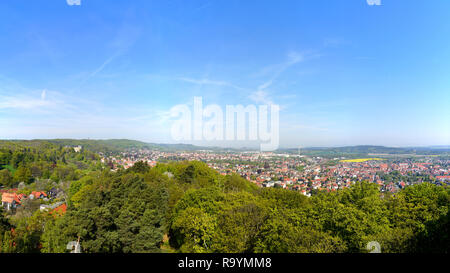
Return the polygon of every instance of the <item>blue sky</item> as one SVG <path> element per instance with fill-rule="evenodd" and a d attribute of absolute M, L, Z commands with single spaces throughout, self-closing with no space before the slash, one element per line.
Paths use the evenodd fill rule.
<path fill-rule="evenodd" d="M 203 96 L 203 104 L 244 104 L 276 103 L 280 105 L 280 147 L 360 145 L 364 144 L 401 146 L 450 145 L 450 0 L 381 0 L 381 5 L 368 5 L 365 0 L 337 1 L 326 0 L 294 1 L 228 0 L 206 1 L 120 1 L 82 0 L 80 6 L 68 6 L 65 0 L 5 0 L 0 7 L 0 139 L 64 138 L 127 138 L 160 143 L 171 143 L 169 109 L 178 104 L 192 104 L 194 96 Z M 244 143 L 213 143 L 223 146 L 240 146 Z"/>

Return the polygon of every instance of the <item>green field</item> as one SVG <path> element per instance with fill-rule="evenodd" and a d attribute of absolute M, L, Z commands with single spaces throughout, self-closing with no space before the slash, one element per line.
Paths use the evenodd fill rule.
<path fill-rule="evenodd" d="M 344 160 L 340 160 L 340 162 L 346 162 L 357 163 L 369 161 L 378 160 L 384 160 L 381 158 L 361 158 L 359 159 L 352 159 Z"/>

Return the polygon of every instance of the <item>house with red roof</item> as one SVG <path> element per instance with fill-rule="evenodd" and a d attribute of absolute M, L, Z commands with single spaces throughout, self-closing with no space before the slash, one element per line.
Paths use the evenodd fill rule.
<path fill-rule="evenodd" d="M 29 197 L 31 199 L 39 199 L 47 197 L 47 194 L 45 192 L 41 191 L 32 191 L 32 192 Z"/>
<path fill-rule="evenodd" d="M 2 195 L 2 206 L 7 210 L 14 209 L 21 205 L 21 199 L 22 199 L 24 195 L 22 194 L 20 194 L 4 192 Z"/>
<path fill-rule="evenodd" d="M 443 182 L 443 181 L 448 180 L 450 180 L 450 176 L 446 175 L 448 176 L 436 176 L 436 180 L 437 179 Z"/>
<path fill-rule="evenodd" d="M 65 214 L 65 213 L 67 209 L 67 205 L 64 203 L 60 205 L 52 210 L 50 213 L 54 215 L 60 215 L 60 216 L 64 214 Z"/>

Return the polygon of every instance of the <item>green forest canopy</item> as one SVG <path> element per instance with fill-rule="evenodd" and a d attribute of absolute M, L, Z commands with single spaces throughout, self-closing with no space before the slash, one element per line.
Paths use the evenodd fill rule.
<path fill-rule="evenodd" d="M 0 244 L 2 252 L 66 252 L 66 244 L 79 238 L 84 252 L 210 252 L 231 253 L 276 252 L 367 252 L 366 245 L 372 240 L 380 243 L 382 252 L 448 252 L 449 244 L 448 233 L 449 187 L 424 183 L 408 187 L 395 194 L 380 193 L 377 184 L 359 181 L 349 188 L 332 192 L 323 192 L 308 198 L 298 192 L 282 189 L 260 188 L 235 174 L 222 176 L 202 162 L 172 162 L 151 167 L 140 161 L 131 168 L 114 172 L 99 163 L 99 156 L 85 148 L 78 154 L 72 148 L 45 142 L 38 145 L 28 145 L 21 143 L 0 143 L 0 166 L 9 166 L 15 169 L 14 175 L 7 169 L 0 170 L 0 181 L 5 187 L 12 186 L 21 179 L 28 178 L 27 182 L 31 187 L 42 178 L 70 183 L 67 194 L 68 211 L 61 217 L 37 210 L 29 216 L 18 217 L 2 214 L 0 218 Z"/>

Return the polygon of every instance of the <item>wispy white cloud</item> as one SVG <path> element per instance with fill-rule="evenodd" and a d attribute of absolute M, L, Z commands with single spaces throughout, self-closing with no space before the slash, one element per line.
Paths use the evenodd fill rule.
<path fill-rule="evenodd" d="M 226 81 L 221 81 L 211 80 L 206 78 L 200 79 L 189 78 L 185 77 L 180 77 L 182 78 L 178 78 L 179 80 L 190 83 L 200 85 L 209 85 L 224 86 L 231 87 L 235 89 L 243 91 L 244 90 L 246 90 L 246 88 L 241 87 Z"/>
<path fill-rule="evenodd" d="M 284 126 L 285 129 L 294 130 L 298 129 L 303 131 L 304 130 L 322 131 L 326 131 L 330 130 L 328 128 L 320 127 L 312 125 L 302 124 L 292 124 L 289 126 L 290 125 L 285 126 L 287 125 Z"/>
<path fill-rule="evenodd" d="M 0 109 L 3 113 L 10 114 L 29 115 L 37 118 L 38 114 L 49 114 L 56 113 L 57 115 L 70 114 L 76 113 L 80 109 L 87 105 L 92 106 L 91 100 L 86 100 L 77 96 L 70 96 L 59 91 L 51 90 L 44 88 L 30 88 L 13 79 L 7 78 L 0 75 Z"/>
<path fill-rule="evenodd" d="M 293 51 L 289 53 L 288 53 L 286 61 L 282 63 L 275 66 L 276 68 L 269 80 L 265 81 L 265 82 L 258 86 L 258 91 L 264 90 L 271 86 L 276 79 L 285 71 L 290 67 L 302 61 L 303 61 L 304 57 L 303 55 L 297 52 Z"/>
<path fill-rule="evenodd" d="M 263 104 L 270 105 L 274 104 L 272 100 L 266 91 L 261 90 L 257 90 L 257 91 L 251 93 L 248 97 L 249 99 L 258 104 Z"/>
<path fill-rule="evenodd" d="M 87 76 L 82 82 L 82 84 L 86 82 L 97 75 L 101 72 L 116 59 L 122 55 L 126 52 L 135 44 L 141 33 L 141 30 L 137 27 L 125 22 L 121 26 L 117 31 L 112 41 L 107 44 L 107 47 L 111 48 L 114 53 L 109 57 L 99 66 L 87 75 Z"/>
<path fill-rule="evenodd" d="M 18 93 L 20 94 L 10 92 L 8 95 L 0 94 L 0 109 L 21 110 L 35 110 L 37 111 L 46 108 L 52 108 L 58 106 L 62 106 L 66 103 L 61 99 L 61 95 L 59 92 L 51 91 L 45 89 L 41 91 L 31 91 L 24 93 Z"/>
<path fill-rule="evenodd" d="M 256 91 L 254 91 L 249 95 L 249 99 L 257 103 L 261 103 L 270 105 L 274 103 L 268 91 L 267 91 L 279 77 L 285 71 L 292 66 L 304 60 L 304 55 L 297 52 L 293 51 L 287 54 L 287 58 L 285 62 L 275 65 L 271 65 L 272 74 L 268 79 L 258 86 Z M 267 71 L 267 67 L 263 69 Z"/>
<path fill-rule="evenodd" d="M 209 1 L 201 5 L 194 9 L 194 13 L 198 12 L 212 5 L 212 1 Z"/>
<path fill-rule="evenodd" d="M 141 108 L 122 106 L 112 106 L 102 101 L 82 96 L 71 95 L 66 92 L 62 92 L 45 89 L 26 88 L 18 82 L 10 79 L 5 79 L 0 76 L 0 138 L 56 138 L 60 137 L 69 138 L 102 138 L 125 137 L 136 139 L 162 141 L 169 138 L 168 120 L 170 116 L 167 111 L 157 106 L 153 107 Z"/>
<path fill-rule="evenodd" d="M 46 106 L 48 106 L 52 103 L 41 98 L 36 98 L 28 96 L 21 95 L 19 96 L 0 96 L 0 109 L 33 109 Z"/>
<path fill-rule="evenodd" d="M 330 47 L 338 47 L 344 45 L 349 45 L 350 43 L 349 41 L 342 39 L 344 38 L 332 37 L 328 37 L 323 39 L 323 45 L 325 48 Z"/>
<path fill-rule="evenodd" d="M 261 69 L 264 73 L 259 73 L 258 78 L 264 77 L 266 80 L 255 88 L 246 88 L 236 84 L 228 81 L 214 80 L 207 78 L 200 78 L 180 77 L 176 79 L 181 81 L 197 85 L 209 85 L 216 86 L 229 87 L 237 90 L 242 92 L 250 100 L 255 103 L 260 104 L 265 104 L 270 105 L 275 104 L 273 98 L 268 90 L 280 76 L 284 72 L 292 66 L 304 60 L 304 55 L 295 51 L 292 51 L 287 54 L 286 60 L 284 62 L 269 66 L 265 67 Z M 280 95 L 279 98 L 285 98 L 284 96 Z"/>
<path fill-rule="evenodd" d="M 85 80 L 85 81 L 93 77 L 99 73 L 104 70 L 105 67 L 109 64 L 116 58 L 120 55 L 121 52 L 117 51 L 119 52 L 117 52 L 107 59 L 96 69 L 91 73 L 89 75 Z"/>

